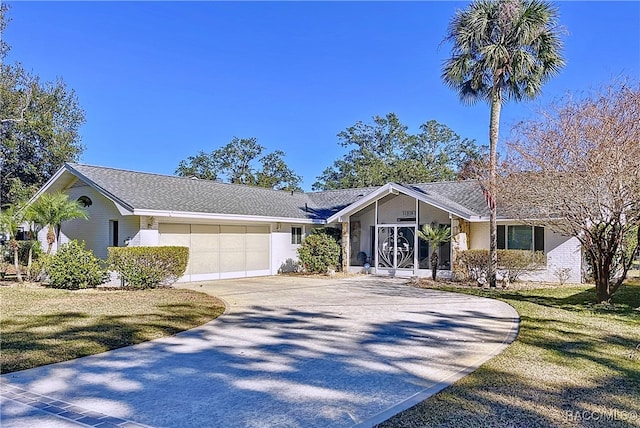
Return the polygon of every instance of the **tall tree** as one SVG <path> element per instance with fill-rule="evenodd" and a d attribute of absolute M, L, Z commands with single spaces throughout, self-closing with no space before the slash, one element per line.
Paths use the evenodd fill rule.
<path fill-rule="evenodd" d="M 278 150 L 262 156 L 266 148 L 259 144 L 255 138 L 242 139 L 235 137 L 228 144 L 215 150 L 208 154 L 202 151 L 195 156 L 191 156 L 179 163 L 175 173 L 180 176 L 193 176 L 199 178 L 212 180 L 223 179 L 228 182 L 282 190 L 300 191 L 300 185 L 302 178 L 289 168 L 284 160 L 285 152 Z"/>
<path fill-rule="evenodd" d="M 462 138 L 446 126 L 432 120 L 421 125 L 419 134 L 409 134 L 407 126 L 400 122 L 396 114 L 388 113 L 385 117 L 374 116 L 372 124 L 360 121 L 338 134 L 339 144 L 343 147 L 354 147 L 340 159 L 336 160 L 331 167 L 326 168 L 313 185 L 313 190 L 322 190 L 374 186 L 381 185 L 391 181 L 405 183 L 429 182 L 455 179 L 459 170 L 472 159 L 481 159 L 482 149 L 475 146 L 475 141 Z"/>
<path fill-rule="evenodd" d="M 511 99 L 516 101 L 535 98 L 540 92 L 543 84 L 564 66 L 562 55 L 561 29 L 558 25 L 558 11 L 547 2 L 540 0 L 475 0 L 466 9 L 457 11 L 448 28 L 445 40 L 453 44 L 451 56 L 444 64 L 442 76 L 445 83 L 457 91 L 464 102 L 472 103 L 483 100 L 490 104 L 490 116 L 489 133 L 490 149 L 487 193 L 490 211 L 490 257 L 489 280 L 491 288 L 496 286 L 497 254 L 496 193 L 497 149 L 501 108 L 504 101 Z"/>
<path fill-rule="evenodd" d="M 520 124 L 516 127 L 513 138 L 508 142 L 509 158 L 502 168 L 498 183 L 504 204 L 512 216 L 525 220 L 532 217 L 540 218 L 554 230 L 565 235 L 574 236 L 580 241 L 591 266 L 599 302 L 607 302 L 623 282 L 635 256 L 640 250 L 640 84 L 615 82 L 582 99 L 569 97 L 550 106 L 540 113 L 537 118 Z M 534 207 L 535 213 L 523 211 L 521 207 Z"/>
<path fill-rule="evenodd" d="M 227 177 L 230 182 L 235 184 L 254 185 L 255 181 L 254 169 L 251 163 L 260 156 L 264 151 L 265 147 L 257 143 L 257 138 L 240 139 L 235 136 L 230 143 L 214 152 L 213 157 L 217 163 L 222 173 Z"/>
<path fill-rule="evenodd" d="M 50 254 L 54 243 L 58 240 L 61 232 L 61 227 L 63 222 L 74 219 L 87 219 L 88 217 L 84 208 L 76 201 L 69 200 L 68 195 L 60 192 L 54 193 L 42 193 L 28 208 L 27 218 L 43 227 L 48 227 L 47 236 L 48 247 L 47 254 Z"/>
<path fill-rule="evenodd" d="M 10 47 L 4 41 L 0 48 L 1 61 L 0 72 L 0 140 L 0 206 L 27 199 L 53 175 L 65 162 L 77 160 L 84 149 L 78 129 L 84 122 L 84 113 L 73 90 L 68 89 L 64 81 L 59 79 L 55 82 L 41 82 L 39 77 L 26 71 L 20 63 L 8 64 L 4 60 Z M 5 30 L 8 21 L 6 5 L 3 4 L 0 10 L 0 29 Z"/>

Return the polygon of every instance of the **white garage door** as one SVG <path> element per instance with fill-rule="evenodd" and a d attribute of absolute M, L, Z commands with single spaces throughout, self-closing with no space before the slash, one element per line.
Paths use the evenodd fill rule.
<path fill-rule="evenodd" d="M 190 250 L 189 262 L 183 279 L 188 281 L 270 275 L 270 231 L 268 226 L 241 226 L 182 224 L 168 224 L 160 223 L 159 228 L 159 245 L 170 245 L 187 246 Z"/>

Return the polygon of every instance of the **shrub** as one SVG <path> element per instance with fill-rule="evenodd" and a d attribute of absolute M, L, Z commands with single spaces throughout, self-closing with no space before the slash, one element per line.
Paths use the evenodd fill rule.
<path fill-rule="evenodd" d="M 2 260 L 0 260 L 0 280 L 4 279 L 9 268 L 10 264 Z"/>
<path fill-rule="evenodd" d="M 558 267 L 554 272 L 554 276 L 557 278 L 561 286 L 563 285 L 568 281 L 571 276 L 571 268 L 562 268 Z"/>
<path fill-rule="evenodd" d="M 29 251 L 31 248 L 32 255 L 32 259 L 35 260 L 43 254 L 41 245 L 39 241 L 35 240 L 28 240 L 26 241 L 19 241 L 19 262 L 24 265 L 27 265 L 29 261 Z"/>
<path fill-rule="evenodd" d="M 476 280 L 484 274 L 486 276 L 489 264 L 489 251 L 484 249 L 473 249 L 471 250 L 462 251 L 459 253 L 454 276 L 462 280 L 467 280 L 469 279 Z"/>
<path fill-rule="evenodd" d="M 342 233 L 341 229 L 332 227 L 324 227 L 320 228 L 316 228 L 311 230 L 310 234 L 312 235 L 321 234 L 325 234 L 331 236 L 336 242 L 340 242 L 342 238 Z"/>
<path fill-rule="evenodd" d="M 84 242 L 79 243 L 75 240 L 61 246 L 59 250 L 49 259 L 45 266 L 46 272 L 49 278 L 49 285 L 55 288 L 70 289 L 91 288 L 105 282 L 108 274 L 102 265 L 102 260 L 96 257 L 91 250 L 86 250 Z"/>
<path fill-rule="evenodd" d="M 318 273 L 326 273 L 329 267 L 335 268 L 339 263 L 341 249 L 333 237 L 325 233 L 312 234 L 305 238 L 298 250 L 299 258 L 306 271 Z"/>
<path fill-rule="evenodd" d="M 503 271 L 503 276 L 511 282 L 516 281 L 524 272 L 540 268 L 546 264 L 546 256 L 541 252 L 537 252 L 522 250 L 498 250 L 498 263 L 499 269 Z M 489 251 L 485 249 L 474 249 L 460 252 L 458 257 L 457 266 L 455 274 L 456 278 L 476 280 L 484 274 L 486 276 L 488 272 L 489 260 Z"/>
<path fill-rule="evenodd" d="M 515 282 L 524 273 L 542 267 L 546 264 L 546 257 L 542 251 L 536 251 L 538 252 L 523 250 L 498 250 L 498 266 L 503 272 L 503 277 L 508 278 L 509 282 Z"/>
<path fill-rule="evenodd" d="M 170 246 L 160 246 L 158 247 L 114 247 L 108 248 L 108 261 L 109 269 L 116 271 L 125 285 L 138 288 L 155 288 L 161 285 L 170 285 L 182 276 L 186 269 L 189 257 L 189 251 L 188 247 Z"/>
<path fill-rule="evenodd" d="M 41 254 L 37 259 L 32 262 L 31 266 L 27 266 L 27 274 L 28 278 L 32 281 L 42 281 L 47 271 L 50 262 L 54 255 Z"/>

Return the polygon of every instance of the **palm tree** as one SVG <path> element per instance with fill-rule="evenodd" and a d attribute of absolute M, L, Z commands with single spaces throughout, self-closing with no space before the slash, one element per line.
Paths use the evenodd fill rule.
<path fill-rule="evenodd" d="M 464 10 L 459 10 L 450 22 L 445 40 L 453 43 L 452 55 L 444 64 L 442 78 L 447 85 L 458 91 L 463 102 L 473 103 L 481 99 L 490 103 L 490 122 L 489 129 L 490 151 L 487 199 L 490 211 L 490 260 L 489 279 L 491 288 L 496 286 L 497 254 L 496 193 L 497 147 L 502 101 L 532 99 L 539 94 L 543 83 L 558 73 L 565 63 L 561 55 L 562 43 L 560 36 L 563 31 L 557 24 L 558 11 L 544 0 L 476 0 Z"/>
<path fill-rule="evenodd" d="M 417 231 L 419 238 L 425 241 L 427 241 L 432 249 L 432 254 L 430 258 L 432 271 L 432 279 L 436 281 L 437 270 L 439 258 L 438 257 L 438 248 L 443 244 L 450 241 L 451 237 L 451 231 L 449 226 L 433 227 L 428 224 L 424 224 L 422 229 Z"/>
<path fill-rule="evenodd" d="M 24 211 L 13 205 L 10 205 L 0 212 L 0 233 L 9 235 L 9 246 L 13 252 L 14 265 L 18 282 L 22 283 L 23 281 L 19 265 L 19 244 L 16 238 L 16 235 L 20 226 L 23 222 L 24 218 Z"/>
<path fill-rule="evenodd" d="M 28 218 L 43 226 L 48 226 L 47 237 L 48 246 L 47 250 L 47 254 L 51 253 L 53 244 L 59 238 L 61 230 L 61 224 L 65 221 L 78 218 L 87 219 L 88 217 L 86 212 L 77 201 L 71 201 L 66 194 L 59 192 L 54 193 L 44 193 L 38 197 L 38 199 L 31 204 L 28 209 Z"/>

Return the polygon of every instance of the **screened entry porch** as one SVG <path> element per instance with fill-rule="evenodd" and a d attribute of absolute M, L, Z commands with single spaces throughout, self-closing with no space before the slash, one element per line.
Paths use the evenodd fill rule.
<path fill-rule="evenodd" d="M 404 194 L 389 194 L 349 216 L 348 227 L 348 237 L 349 271 L 356 272 L 367 270 L 372 273 L 395 276 L 429 275 L 431 270 L 430 255 L 433 250 L 427 242 L 420 239 L 417 232 L 425 223 L 434 226 L 451 226 L 451 221 L 449 213 Z M 437 247 L 438 257 L 438 270 L 451 272 L 451 246 L 450 242 Z"/>

